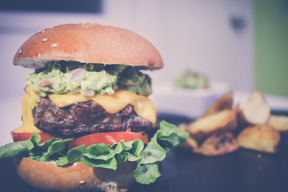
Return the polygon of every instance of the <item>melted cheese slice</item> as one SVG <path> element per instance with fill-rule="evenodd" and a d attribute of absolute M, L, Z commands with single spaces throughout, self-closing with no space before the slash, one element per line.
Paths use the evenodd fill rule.
<path fill-rule="evenodd" d="M 32 86 L 28 86 L 26 89 L 26 93 L 22 98 L 22 115 L 23 125 L 19 128 L 12 131 L 15 133 L 21 133 L 25 132 L 28 133 L 38 133 L 43 132 L 34 126 L 33 117 L 32 111 L 34 107 L 36 107 L 38 102 L 40 101 L 40 96 L 39 96 L 33 91 Z"/>
<path fill-rule="evenodd" d="M 156 108 L 154 104 L 151 100 L 144 96 L 138 95 L 125 90 L 118 90 L 112 95 L 104 94 L 106 95 L 97 95 L 90 97 L 84 96 L 80 94 L 50 94 L 49 97 L 58 107 L 62 108 L 78 102 L 83 102 L 87 101 L 92 100 L 100 105 L 109 113 L 114 114 L 125 108 L 129 104 L 134 105 L 134 110 L 137 115 L 151 122 L 154 127 L 156 123 L 157 113 Z M 32 110 L 36 107 L 38 102 L 40 101 L 40 97 L 33 90 L 31 85 L 26 88 L 26 93 L 22 99 L 22 112 L 23 126 L 17 129 L 13 130 L 13 132 L 18 133 L 26 132 L 29 133 L 38 133 L 43 132 L 34 126 Z"/>
<path fill-rule="evenodd" d="M 106 112 L 114 114 L 125 108 L 129 104 L 134 105 L 134 110 L 137 115 L 149 121 L 150 121 L 154 126 L 156 122 L 157 114 L 156 108 L 154 104 L 151 100 L 144 96 L 138 95 L 125 90 L 118 90 L 112 95 L 104 94 L 106 95 L 97 95 L 90 97 L 84 96 L 80 94 L 50 94 L 49 97 L 51 101 L 55 103 L 59 107 L 65 107 L 78 102 L 83 102 L 91 100 L 100 105 L 104 108 Z"/>

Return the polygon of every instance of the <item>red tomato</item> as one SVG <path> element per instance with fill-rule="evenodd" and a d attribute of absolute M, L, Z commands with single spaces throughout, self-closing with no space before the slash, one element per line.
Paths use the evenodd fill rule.
<path fill-rule="evenodd" d="M 95 133 L 87 135 L 77 138 L 70 142 L 69 141 L 68 147 L 71 148 L 82 145 L 90 146 L 94 144 L 104 143 L 104 144 L 108 145 L 112 145 L 119 142 L 120 142 L 123 138 L 125 142 L 133 141 L 137 139 L 137 138 L 143 141 L 143 143 L 147 144 L 148 142 L 148 135 L 144 133 L 136 132 L 106 132 L 104 133 Z"/>
<path fill-rule="evenodd" d="M 16 133 L 12 131 L 11 134 L 14 142 L 26 140 L 29 140 L 31 135 L 35 133 L 24 133 L 26 132 L 20 133 Z M 36 134 L 39 134 L 41 137 L 40 143 L 41 143 L 45 142 L 54 137 L 54 136 L 48 133 L 42 132 Z"/>

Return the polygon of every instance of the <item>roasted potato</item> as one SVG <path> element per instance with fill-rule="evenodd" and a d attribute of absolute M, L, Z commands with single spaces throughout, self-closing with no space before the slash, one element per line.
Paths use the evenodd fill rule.
<path fill-rule="evenodd" d="M 261 125 L 250 126 L 241 131 L 238 136 L 237 139 L 239 146 L 245 148 L 258 151 L 270 153 L 274 153 L 277 152 L 278 146 L 280 142 L 280 133 L 274 129 L 274 128 L 269 125 L 265 124 L 261 124 Z"/>
<path fill-rule="evenodd" d="M 182 146 L 184 148 L 192 152 L 197 154 L 201 154 L 207 156 L 214 156 L 227 154 L 236 151 L 239 147 L 239 146 L 233 134 L 231 133 L 222 133 L 224 134 L 217 135 L 213 135 L 208 138 L 202 143 L 199 145 L 197 141 L 191 137 L 190 136 Z"/>
<path fill-rule="evenodd" d="M 260 91 L 254 91 L 246 101 L 233 108 L 233 93 L 229 92 L 221 97 L 208 107 L 202 116 L 189 124 L 183 124 L 179 125 L 179 130 L 188 132 L 190 136 L 185 143 L 183 147 L 195 153 L 207 156 L 214 156 L 226 154 L 234 151 L 241 147 L 252 150 L 270 153 L 274 153 L 277 152 L 280 141 L 280 132 L 288 132 L 288 116 L 271 115 L 270 108 L 263 95 Z"/>
<path fill-rule="evenodd" d="M 288 132 L 288 116 L 272 115 L 271 115 L 269 119 L 267 124 L 271 125 L 273 128 L 280 132 Z"/>
<path fill-rule="evenodd" d="M 199 147 L 197 141 L 191 137 L 188 137 L 188 138 L 184 143 L 182 146 L 184 148 L 195 153 L 199 153 L 198 150 L 199 152 Z"/>
<path fill-rule="evenodd" d="M 229 110 L 231 110 L 233 106 L 233 92 L 230 92 L 226 94 L 217 99 L 217 100 L 208 107 L 202 116 L 203 117 L 208 116 L 217 112 L 228 109 Z"/>
<path fill-rule="evenodd" d="M 241 124 L 250 125 L 265 124 L 268 120 L 270 116 L 270 108 L 261 92 L 260 91 L 256 91 L 251 94 L 251 95 L 248 100 L 245 101 L 238 106 L 238 115 L 239 121 Z"/>
<path fill-rule="evenodd" d="M 222 155 L 236 151 L 239 147 L 239 146 L 233 134 L 231 133 L 226 133 L 218 135 L 213 135 L 211 136 L 202 143 L 201 147 L 198 148 L 197 152 L 207 156 L 211 156 Z"/>
<path fill-rule="evenodd" d="M 236 128 L 237 126 L 237 119 L 236 112 L 233 110 L 223 110 L 211 115 L 197 119 L 197 120 L 189 124 L 188 123 L 187 130 L 191 137 L 192 137 L 198 141 L 201 141 L 213 135 L 222 133 L 230 131 Z"/>
<path fill-rule="evenodd" d="M 198 144 L 196 140 L 190 137 L 188 137 L 188 138 L 182 145 L 182 147 L 190 151 L 195 152 L 195 151 L 198 147 Z M 183 123 L 178 125 L 179 132 L 187 132 L 187 124 Z"/>

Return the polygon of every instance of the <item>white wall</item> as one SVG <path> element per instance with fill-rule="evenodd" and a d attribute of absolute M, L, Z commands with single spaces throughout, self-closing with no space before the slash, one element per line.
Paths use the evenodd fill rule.
<path fill-rule="evenodd" d="M 144 0 L 105 0 L 103 3 L 104 14 L 76 14 L 18 13 L 0 12 L 0 56 L 1 60 L 0 81 L 0 104 L 6 108 L 4 109 L 0 107 L 0 121 L 4 127 L 0 130 L 5 132 L 0 139 L 0 145 L 2 139 L 6 139 L 11 129 L 15 128 L 21 124 L 21 120 L 20 116 L 21 112 L 20 100 L 24 92 L 23 92 L 25 77 L 31 70 L 24 70 L 20 67 L 13 67 L 12 62 L 13 56 L 18 48 L 28 37 L 41 29 L 55 25 L 64 23 L 83 22 L 95 22 L 113 25 L 126 28 L 136 32 L 143 36 L 154 44 L 158 49 L 162 56 L 166 66 L 160 71 L 151 73 L 154 83 L 172 82 L 174 78 L 189 68 L 197 71 L 202 72 L 214 80 L 227 82 L 232 89 L 239 90 L 253 90 L 253 37 L 252 0 Z M 247 25 L 243 30 L 237 32 L 232 29 L 230 25 L 231 16 L 239 16 L 246 20 Z M 13 102 L 13 109 L 9 108 L 11 102 Z"/>
<path fill-rule="evenodd" d="M 154 82 L 173 81 L 174 78 L 188 68 L 205 73 L 213 80 L 226 81 L 232 89 L 243 90 L 253 90 L 253 24 L 252 1 L 248 0 L 177 0 L 157 0 L 159 1 L 150 0 L 140 1 L 142 0 L 131 1 L 127 0 L 119 7 L 117 7 L 115 1 L 108 1 L 107 6 L 108 10 L 106 19 L 111 23 L 118 26 L 129 28 L 142 35 L 152 42 L 159 50 L 165 62 L 165 68 L 153 76 Z M 232 16 L 237 16 L 243 18 L 246 22 L 245 28 L 241 31 L 234 31 L 229 23 Z"/>

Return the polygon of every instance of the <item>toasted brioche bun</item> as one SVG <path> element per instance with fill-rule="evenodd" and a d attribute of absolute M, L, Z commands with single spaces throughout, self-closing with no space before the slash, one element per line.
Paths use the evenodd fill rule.
<path fill-rule="evenodd" d="M 13 62 L 16 65 L 20 65 L 25 67 L 34 68 L 43 67 L 47 61 L 61 60 L 68 61 L 75 61 L 83 63 L 121 64 L 141 67 L 145 69 L 158 69 L 163 67 L 163 61 L 158 51 L 152 44 L 142 37 L 135 33 L 125 29 L 109 26 L 97 24 L 65 24 L 41 30 L 26 41 L 21 46 L 14 57 Z"/>
<path fill-rule="evenodd" d="M 133 172 L 136 166 L 135 164 L 129 162 L 122 164 L 119 163 L 116 171 L 108 169 L 100 168 L 96 168 L 90 167 L 80 162 L 74 164 L 70 166 L 62 167 L 56 165 L 55 162 L 42 162 L 26 158 L 21 159 L 16 159 L 15 162 L 18 174 L 22 180 L 31 185 L 37 188 L 45 190 L 70 191 L 85 191 L 89 190 L 98 189 L 106 191 L 126 191 L 129 185 L 135 181 L 133 176 Z"/>

